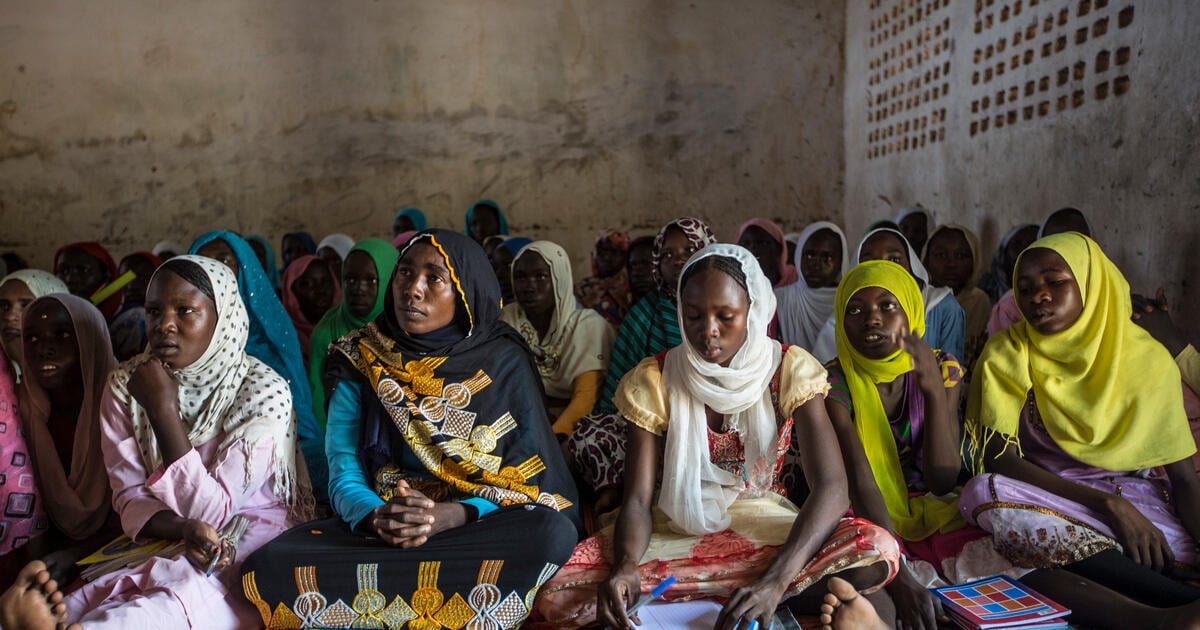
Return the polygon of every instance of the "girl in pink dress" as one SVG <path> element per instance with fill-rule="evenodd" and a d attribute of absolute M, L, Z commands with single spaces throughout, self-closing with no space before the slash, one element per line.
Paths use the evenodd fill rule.
<path fill-rule="evenodd" d="M 138 542 L 183 540 L 184 551 L 172 558 L 154 557 L 134 567 L 107 574 L 68 596 L 68 619 L 91 628 L 170 627 L 236 628 L 256 626 L 260 616 L 239 594 L 238 566 L 242 558 L 300 520 L 307 496 L 296 477 L 296 424 L 287 383 L 267 366 L 244 352 L 249 323 L 233 274 L 223 265 L 207 258 L 184 256 L 167 261 L 153 276 L 146 297 L 148 351 L 117 367 L 101 403 L 102 450 L 112 488 L 113 502 L 126 535 Z M 236 515 L 245 518 L 248 525 L 237 547 L 217 535 Z M 211 576 L 205 574 L 215 560 Z"/>

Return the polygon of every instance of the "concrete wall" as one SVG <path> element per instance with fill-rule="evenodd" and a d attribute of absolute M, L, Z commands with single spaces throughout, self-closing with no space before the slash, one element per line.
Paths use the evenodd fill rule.
<path fill-rule="evenodd" d="M 959 222 L 977 230 L 989 249 L 1009 226 L 1024 221 L 1039 223 L 1048 212 L 1067 204 L 1085 210 L 1097 229 L 1098 239 L 1138 291 L 1165 286 L 1173 302 L 1193 316 L 1181 318 L 1200 336 L 1200 291 L 1194 274 L 1200 267 L 1200 66 L 1192 59 L 1200 39 L 1200 3 L 1177 0 L 874 0 L 847 3 L 845 131 L 846 163 L 845 219 L 852 233 L 906 205 L 921 204 L 938 211 L 941 222 Z M 925 83 L 925 72 L 942 76 Z M 936 142 L 928 138 L 931 131 L 941 134 Z"/>
<path fill-rule="evenodd" d="M 184 241 L 207 229 L 226 228 L 278 238 L 287 230 L 344 231 L 358 238 L 387 232 L 395 209 L 416 204 L 438 225 L 461 229 L 464 211 L 478 197 L 494 198 L 505 208 L 515 232 L 558 240 L 573 251 L 580 271 L 595 229 L 609 225 L 650 234 L 665 220 L 684 213 L 704 215 L 726 236 L 742 219 L 758 215 L 786 218 L 792 230 L 817 217 L 839 216 L 842 204 L 842 42 L 845 13 L 839 0 L 719 2 L 593 2 L 564 0 L 397 2 L 251 1 L 145 2 L 3 2 L 0 13 L 0 244 L 47 266 L 54 245 L 85 239 L 99 239 L 119 256 L 169 237 Z"/>

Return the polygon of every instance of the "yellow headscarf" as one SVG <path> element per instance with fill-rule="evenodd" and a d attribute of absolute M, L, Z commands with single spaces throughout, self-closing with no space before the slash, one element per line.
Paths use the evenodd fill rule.
<path fill-rule="evenodd" d="M 876 384 L 890 382 L 913 369 L 912 357 L 901 349 L 885 359 L 873 360 L 864 356 L 851 345 L 845 333 L 844 319 L 847 303 L 860 290 L 869 287 L 879 287 L 891 292 L 898 300 L 908 319 L 910 332 L 923 336 L 925 328 L 922 292 L 911 274 L 901 266 L 889 261 L 870 261 L 859 264 L 846 274 L 839 284 L 835 300 L 836 339 L 838 355 L 852 399 L 856 430 L 887 508 L 895 531 L 904 539 L 911 541 L 921 540 L 938 531 L 949 532 L 964 526 L 955 501 L 948 503 L 929 497 L 910 497 L 899 459 L 899 452 L 877 389 Z"/>
<path fill-rule="evenodd" d="M 967 432 L 976 454 L 974 467 L 981 472 L 983 445 L 997 434 L 1018 448 L 1019 415 L 1031 388 L 1047 432 L 1066 453 L 1084 464 L 1114 471 L 1137 470 L 1180 461 L 1197 452 L 1184 413 L 1178 368 L 1167 350 L 1131 320 L 1130 286 L 1120 272 L 1091 238 L 1069 231 L 1041 238 L 1024 251 L 1037 248 L 1054 250 L 1065 260 L 1077 280 L 1083 302 L 1082 314 L 1069 328 L 1052 335 L 1040 335 L 1025 319 L 989 339 L 977 366 L 967 410 Z"/>

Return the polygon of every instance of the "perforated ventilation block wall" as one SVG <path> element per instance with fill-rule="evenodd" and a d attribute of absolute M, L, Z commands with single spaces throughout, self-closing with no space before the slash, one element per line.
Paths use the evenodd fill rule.
<path fill-rule="evenodd" d="M 1128 93 L 1131 86 L 1130 62 L 1136 7 L 1127 0 L 870 0 L 866 42 L 867 74 L 848 84 L 865 84 L 866 159 L 873 160 L 901 153 L 919 151 L 946 140 L 948 133 L 973 138 L 1036 119 L 1054 116 Z M 962 2 L 973 2 L 970 21 L 955 21 L 955 16 L 968 15 Z M 970 67 L 969 82 L 964 73 L 951 72 L 958 67 Z"/>

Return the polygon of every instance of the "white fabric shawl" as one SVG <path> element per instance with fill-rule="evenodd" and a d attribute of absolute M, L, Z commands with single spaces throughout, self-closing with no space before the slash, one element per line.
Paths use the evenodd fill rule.
<path fill-rule="evenodd" d="M 801 264 L 805 244 L 817 231 L 830 230 L 840 239 L 842 255 L 837 276 L 838 280 L 849 268 L 849 249 L 846 237 L 840 227 L 833 223 L 825 221 L 817 221 L 808 226 L 799 234 L 793 263 L 800 275 L 798 282 L 775 290 L 781 341 L 787 345 L 797 345 L 807 350 L 814 348 L 823 324 L 833 315 L 836 287 L 809 288 L 803 275 Z"/>
<path fill-rule="evenodd" d="M 244 351 L 249 329 L 248 316 L 240 296 L 236 278 L 226 266 L 209 258 L 189 255 L 176 257 L 197 264 L 208 275 L 214 294 L 218 319 L 211 341 L 202 356 L 190 365 L 171 371 L 178 385 L 179 407 L 189 441 L 194 446 L 203 445 L 223 431 L 225 435 L 219 449 L 222 453 L 239 442 L 245 442 L 248 452 L 262 439 L 273 439 L 274 494 L 293 508 L 297 506 L 295 450 L 297 429 L 288 385 L 276 372 Z M 147 351 L 119 365 L 109 380 L 115 399 L 129 411 L 146 471 L 154 472 L 162 463 L 161 451 L 148 415 L 128 391 L 129 378 L 138 366 L 157 359 Z M 253 480 L 247 469 L 246 489 L 258 480 Z M 213 465 L 225 459 L 219 454 Z"/>
<path fill-rule="evenodd" d="M 781 345 L 767 336 L 767 326 L 775 312 L 776 299 L 772 288 L 753 255 L 741 246 L 715 243 L 693 254 L 680 275 L 681 281 L 690 267 L 708 256 L 723 256 L 736 260 L 746 277 L 750 306 L 747 322 L 747 339 L 726 367 L 703 360 L 687 339 L 667 352 L 662 372 L 670 411 L 666 435 L 663 480 L 658 504 L 675 528 L 694 536 L 724 530 L 729 524 L 728 508 L 740 495 L 761 496 L 769 490 L 773 476 L 774 452 L 778 429 L 769 389 L 770 382 L 781 363 Z M 711 463 L 705 405 L 725 416 L 724 431 L 737 431 L 745 449 L 745 481 Z M 684 330 L 683 313 L 685 309 L 681 304 L 678 314 L 680 329 Z"/>

